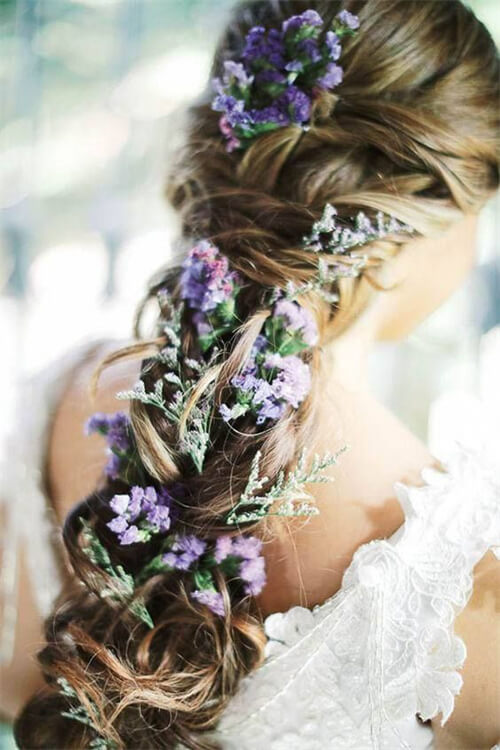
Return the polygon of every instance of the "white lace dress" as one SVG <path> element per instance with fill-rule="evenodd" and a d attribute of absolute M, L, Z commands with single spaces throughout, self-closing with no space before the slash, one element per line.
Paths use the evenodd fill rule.
<path fill-rule="evenodd" d="M 485 448 L 478 451 L 458 447 L 443 473 L 431 468 L 422 471 L 422 487 L 409 487 L 397 482 L 395 490 L 405 512 L 405 522 L 389 539 L 377 539 L 359 546 L 336 594 L 311 610 L 298 606 L 265 618 L 265 629 L 268 639 L 265 664 L 243 681 L 212 736 L 224 750 L 352 750 L 386 749 L 431 750 L 433 743 L 432 727 L 422 722 L 440 715 L 444 725 L 454 709 L 454 700 L 463 685 L 460 670 L 466 658 L 466 645 L 454 632 L 454 620 L 472 594 L 472 569 L 490 548 L 500 559 L 500 457 Z M 4 542 L 4 552 L 26 535 L 26 518 L 35 519 L 27 531 L 33 540 L 34 524 L 40 529 L 40 545 L 30 545 L 30 568 L 37 587 L 44 579 L 47 586 L 38 604 L 44 615 L 59 579 L 49 543 L 50 531 L 46 517 L 47 501 L 42 484 L 44 452 L 51 408 L 60 389 L 45 375 L 34 388 L 33 410 L 38 412 L 16 449 L 12 442 L 2 475 L 0 497 L 11 510 Z M 10 613 L 14 608 L 15 553 L 2 582 Z M 0 644 L 5 658 L 11 647 L 12 622 L 7 622 Z"/>

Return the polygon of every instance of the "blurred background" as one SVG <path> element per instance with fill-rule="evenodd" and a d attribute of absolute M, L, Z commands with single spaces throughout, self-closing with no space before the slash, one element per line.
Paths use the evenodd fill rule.
<path fill-rule="evenodd" d="M 204 88 L 215 40 L 233 0 L 0 0 L 0 360 L 0 439 L 12 414 L 16 382 L 86 339 L 130 336 L 134 307 L 142 295 L 147 278 L 168 259 L 177 230 L 176 220 L 163 201 L 163 185 L 169 162 L 182 136 L 182 108 Z M 452 434 L 469 431 L 483 409 L 497 424 L 500 413 L 500 301 L 499 202 L 496 198 L 482 212 L 478 242 L 478 264 L 465 285 L 405 343 L 380 346 L 372 361 L 373 382 L 382 399 L 440 455 Z M 469 5 L 500 41 L 500 3 L 496 0 L 470 0 Z M 5 749 L 11 741 L 5 734 L 0 744 Z"/>

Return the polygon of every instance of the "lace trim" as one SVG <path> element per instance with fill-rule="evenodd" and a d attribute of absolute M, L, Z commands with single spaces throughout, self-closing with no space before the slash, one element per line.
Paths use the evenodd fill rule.
<path fill-rule="evenodd" d="M 464 641 L 453 632 L 453 620 L 465 606 L 472 592 L 472 569 L 489 549 L 500 555 L 500 482 L 496 458 L 489 464 L 484 453 L 460 449 L 446 465 L 446 473 L 426 468 L 422 472 L 423 487 L 412 487 L 396 482 L 395 491 L 405 513 L 405 523 L 388 539 L 373 540 L 358 548 L 344 576 L 339 592 L 311 610 L 301 606 L 266 617 L 264 625 L 268 639 L 265 664 L 245 680 L 221 720 L 218 731 L 229 736 L 235 730 L 254 737 L 256 742 L 275 737 L 277 716 L 291 718 L 297 737 L 304 737 L 305 716 L 312 720 L 325 741 L 339 738 L 339 747 L 352 746 L 341 743 L 342 725 L 348 733 L 368 731 L 372 748 L 399 734 L 398 723 L 418 714 L 424 721 L 442 713 L 441 725 L 448 720 L 463 682 L 459 672 L 467 655 Z M 408 747 L 403 737 L 399 737 L 401 747 Z M 327 718 L 333 714 L 335 719 L 333 727 Z"/>

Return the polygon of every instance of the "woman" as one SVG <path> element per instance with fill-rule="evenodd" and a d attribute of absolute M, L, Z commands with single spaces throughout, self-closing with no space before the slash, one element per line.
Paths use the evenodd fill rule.
<path fill-rule="evenodd" d="M 439 466 L 425 446 L 373 397 L 366 382 L 367 356 L 375 340 L 402 338 L 454 291 L 473 263 L 477 214 L 498 187 L 498 57 L 487 31 L 460 1 L 374 0 L 351 4 L 259 1 L 238 4 L 214 61 L 214 89 L 191 110 L 186 147 L 169 181 L 168 199 L 181 211 L 185 244 L 179 265 L 159 274 L 151 286 L 148 305 L 156 305 L 158 321 L 153 338 L 108 354 L 106 373 L 93 403 L 87 395 L 88 385 L 108 346 L 98 347 L 67 369 L 70 385 L 61 397 L 48 448 L 49 497 L 64 526 L 64 540 L 72 574 L 46 625 L 47 642 L 39 657 L 47 684 L 23 708 L 15 726 L 19 747 L 360 748 L 490 748 L 500 737 L 495 701 L 499 687 L 490 667 L 499 638 L 491 601 L 500 542 L 498 474 L 486 457 L 460 451 L 447 467 Z M 108 441 L 108 459 L 103 471 L 97 438 L 82 438 L 83 421 Z M 117 413 L 116 391 L 128 411 Z"/>

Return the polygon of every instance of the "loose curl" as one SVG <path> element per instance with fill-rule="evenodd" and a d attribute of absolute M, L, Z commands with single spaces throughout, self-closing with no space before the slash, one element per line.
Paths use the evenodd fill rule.
<path fill-rule="evenodd" d="M 328 201 L 335 205 L 341 217 L 350 217 L 360 208 L 370 213 L 381 210 L 410 225 L 424 236 L 437 236 L 465 214 L 477 213 L 499 186 L 498 134 L 499 60 L 489 32 L 459 0 L 423 4 L 418 0 L 355 0 L 346 6 L 360 17 L 360 32 L 343 45 L 344 80 L 335 95 L 324 93 L 315 101 L 309 130 L 288 126 L 257 138 L 245 152 L 227 153 L 208 94 L 190 109 L 186 145 L 168 181 L 167 196 L 181 214 L 184 242 L 203 237 L 217 245 L 247 282 L 243 295 L 244 324 L 226 344 L 224 360 L 198 386 L 188 409 L 207 391 L 218 404 L 234 373 L 241 369 L 268 313 L 260 304 L 262 288 L 308 281 L 316 268 L 299 244 Z M 242 678 L 263 663 L 265 639 L 257 603 L 250 597 L 234 601 L 222 576 L 216 582 L 225 599 L 226 616 L 222 618 L 190 599 L 190 579 L 181 571 L 155 575 L 137 592 L 146 602 L 156 626 L 150 631 L 126 609 L 98 593 L 112 584 L 82 551 L 80 517 L 90 520 L 114 562 L 133 572 L 141 564 L 136 551 L 117 545 L 106 526 L 109 499 L 120 487 L 109 481 L 72 510 L 64 525 L 64 540 L 75 578 L 60 598 L 46 626 L 47 645 L 38 657 L 48 684 L 24 709 L 14 728 L 20 748 L 84 747 L 92 738 L 92 730 L 60 715 L 69 706 L 54 680 L 65 677 L 91 715 L 99 734 L 122 748 L 172 748 L 179 744 L 196 750 L 218 746 L 209 734 Z M 264 472 L 271 476 L 292 465 L 313 434 L 318 396 L 315 388 L 299 409 L 287 412 L 271 429 L 259 432 L 250 420 L 237 431 L 215 419 L 203 474 L 193 476 L 178 449 L 180 434 L 155 408 L 133 401 L 130 419 L 141 460 L 151 476 L 162 484 L 180 479 L 190 488 L 182 522 L 187 530 L 208 539 L 231 531 L 220 521 L 244 486 L 255 450 L 262 450 Z M 375 241 L 366 247 L 371 260 L 361 277 L 337 282 L 338 302 L 330 306 L 312 292 L 301 300 L 316 316 L 322 345 L 341 334 L 364 308 L 377 285 L 377 267 L 398 252 L 406 237 Z M 299 2 L 259 0 L 238 4 L 216 52 L 212 74 L 220 74 L 223 60 L 238 56 L 246 33 L 252 25 L 278 26 L 287 17 L 313 7 L 324 17 L 342 9 L 338 0 Z M 179 267 L 159 273 L 138 313 L 137 344 L 108 358 L 106 365 L 121 357 L 143 358 L 141 377 L 148 388 L 166 369 L 150 356 L 166 343 L 162 337 L 141 342 L 140 324 L 144 308 L 165 287 L 178 296 Z M 187 356 L 195 350 L 194 323 L 188 311 L 182 318 L 182 348 Z M 280 531 L 281 526 L 266 520 L 247 527 L 263 538 Z M 316 377 L 322 368 L 321 347 L 306 354 Z M 153 544 L 141 549 L 140 556 L 155 552 Z"/>

